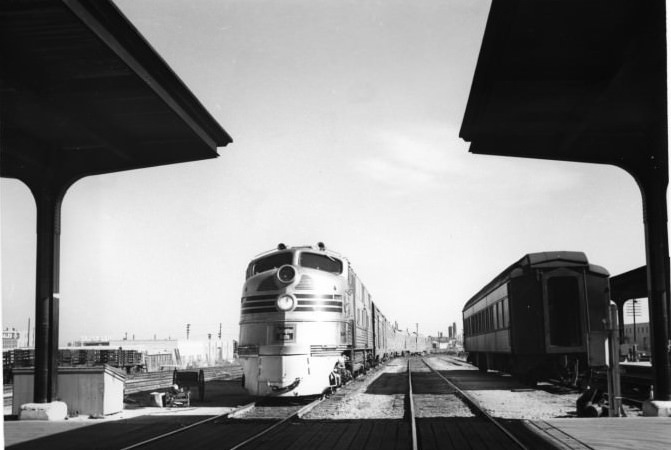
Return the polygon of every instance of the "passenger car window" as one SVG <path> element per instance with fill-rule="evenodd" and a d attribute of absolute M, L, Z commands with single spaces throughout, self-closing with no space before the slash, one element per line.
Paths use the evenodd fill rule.
<path fill-rule="evenodd" d="M 343 267 L 342 261 L 328 256 L 327 255 L 304 252 L 300 254 L 299 266 L 315 269 L 337 274 L 342 273 Z"/>

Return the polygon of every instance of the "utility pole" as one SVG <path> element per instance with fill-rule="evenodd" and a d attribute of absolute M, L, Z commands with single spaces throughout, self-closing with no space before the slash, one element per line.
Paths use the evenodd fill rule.
<path fill-rule="evenodd" d="M 636 344 L 637 339 L 636 332 L 636 310 L 637 300 L 635 299 L 633 300 L 632 301 L 632 306 L 633 326 L 633 333 L 634 343 Z"/>
<path fill-rule="evenodd" d="M 418 351 L 418 323 L 416 323 L 416 333 L 415 331 L 416 337 L 416 354 Z"/>
<path fill-rule="evenodd" d="M 208 365 L 211 365 L 211 340 L 212 334 L 210 333 L 208 333 L 208 353 L 207 357 Z"/>
<path fill-rule="evenodd" d="M 639 357 L 638 352 L 636 322 L 636 317 L 641 315 L 641 308 L 637 309 L 638 301 L 637 299 L 632 299 L 627 312 L 632 315 L 633 321 L 633 343 L 631 353 L 631 355 L 634 361 L 638 361 Z"/>

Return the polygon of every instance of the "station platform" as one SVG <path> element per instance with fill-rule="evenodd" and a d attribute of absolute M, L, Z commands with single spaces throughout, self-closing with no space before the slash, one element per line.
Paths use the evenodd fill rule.
<path fill-rule="evenodd" d="M 228 412 L 233 407 L 193 407 L 191 408 L 141 408 L 133 410 L 127 410 L 117 415 L 100 419 L 77 418 L 61 421 L 5 421 L 4 428 L 5 448 L 25 449 L 58 448 L 82 449 L 93 448 L 123 448 L 117 436 L 123 436 L 136 442 L 152 437 L 150 433 L 167 428 L 176 423 L 183 425 Z M 671 418 L 647 417 L 627 417 L 625 418 L 572 418 L 526 421 L 528 427 L 559 449 L 580 450 L 588 449 L 605 450 L 633 449 L 640 450 L 658 450 L 671 448 Z M 67 442 L 67 447 L 53 446 L 56 442 Z M 91 447 L 93 442 L 97 442 L 97 446 Z"/>
<path fill-rule="evenodd" d="M 241 387 L 239 380 L 226 380 L 219 379 L 206 382 L 204 401 L 192 396 L 191 406 L 163 408 L 154 406 L 147 406 L 148 392 L 129 395 L 122 411 L 118 413 L 96 418 L 84 416 L 71 417 L 65 420 L 50 421 L 36 420 L 17 420 L 11 413 L 11 408 L 6 408 L 3 422 L 4 440 L 4 448 L 47 448 L 51 450 L 59 448 L 78 449 L 118 449 L 126 446 L 123 442 L 137 442 L 157 434 L 156 430 L 166 429 L 176 422 L 183 424 L 193 423 L 208 417 L 218 416 L 250 402 L 250 398 Z M 50 437 L 60 442 L 65 442 L 66 446 L 53 446 L 48 442 Z M 125 434 L 124 439 L 116 439 L 117 434 Z M 147 421 L 152 425 L 147 427 Z"/>
<path fill-rule="evenodd" d="M 67 432 L 68 447 L 51 447 L 60 448 L 82 449 L 89 448 L 115 448 L 113 436 L 119 433 L 138 436 L 138 441 L 142 440 L 143 433 L 138 433 L 137 424 L 151 422 L 157 430 L 167 428 L 173 423 L 194 423 L 204 418 L 224 414 L 234 409 L 233 407 L 205 407 L 171 408 L 143 407 L 136 409 L 127 409 L 120 413 L 97 419 L 82 416 L 58 421 L 28 420 L 6 420 L 3 425 L 4 433 L 4 448 L 11 448 L 18 445 L 22 448 L 43 448 L 42 443 L 48 438 Z M 110 443 L 109 447 L 105 446 L 104 442 Z"/>
<path fill-rule="evenodd" d="M 531 421 L 531 425 L 537 428 L 539 432 L 551 438 L 552 442 L 559 443 L 558 448 L 575 450 L 582 449 L 615 450 L 623 449 L 650 450 L 671 449 L 671 417 L 623 417 L 621 418 L 572 418 L 554 419 L 539 421 Z"/>

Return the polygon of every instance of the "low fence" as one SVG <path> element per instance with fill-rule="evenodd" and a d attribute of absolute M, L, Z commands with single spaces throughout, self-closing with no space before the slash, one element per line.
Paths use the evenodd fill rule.
<path fill-rule="evenodd" d="M 166 370 L 164 371 L 132 374 L 126 376 L 124 395 L 157 390 L 169 388 L 173 383 L 173 370 Z M 242 368 L 238 365 L 209 367 L 179 370 L 182 371 L 196 371 L 203 370 L 204 378 L 205 382 L 215 379 L 234 379 L 242 377 Z"/>

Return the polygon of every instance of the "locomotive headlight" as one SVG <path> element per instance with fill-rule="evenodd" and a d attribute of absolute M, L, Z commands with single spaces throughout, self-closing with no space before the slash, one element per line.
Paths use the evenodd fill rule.
<path fill-rule="evenodd" d="M 284 283 L 291 283 L 295 279 L 296 275 L 296 271 L 294 267 L 290 265 L 285 265 L 280 267 L 277 273 L 277 276 L 280 281 Z"/>
<path fill-rule="evenodd" d="M 280 311 L 288 311 L 294 308 L 295 304 L 295 300 L 293 296 L 285 294 L 278 297 L 277 302 L 276 301 L 277 306 Z"/>

